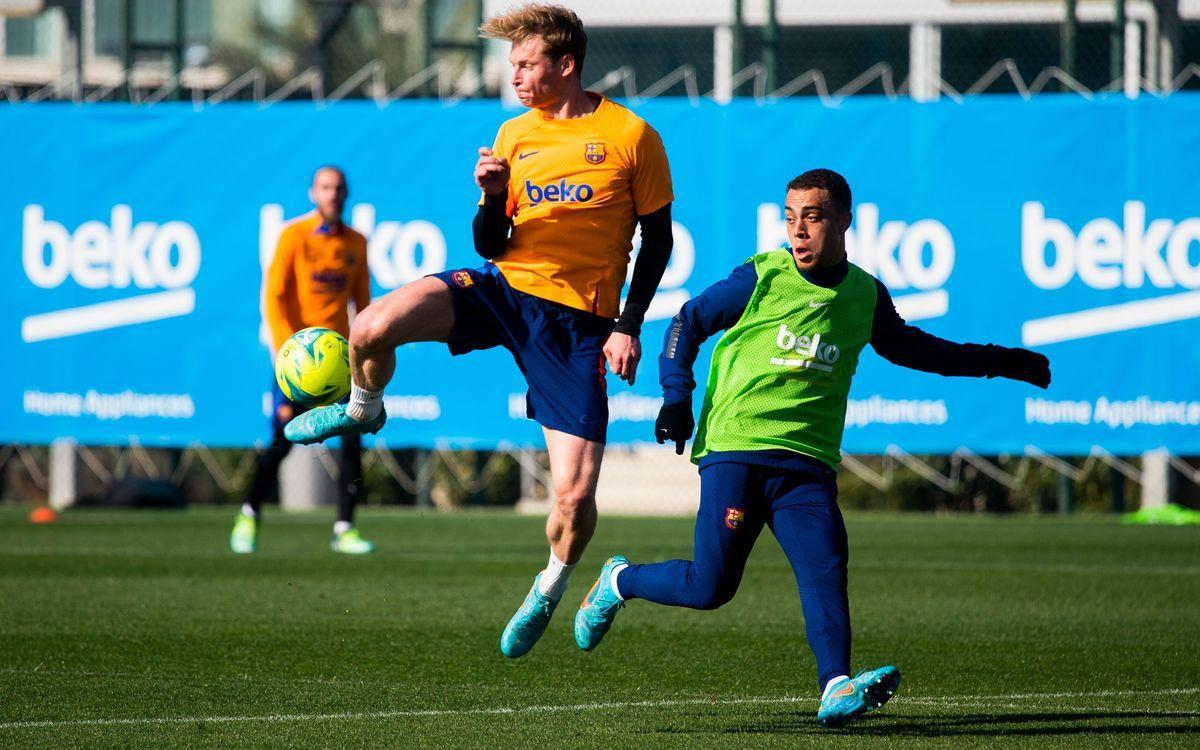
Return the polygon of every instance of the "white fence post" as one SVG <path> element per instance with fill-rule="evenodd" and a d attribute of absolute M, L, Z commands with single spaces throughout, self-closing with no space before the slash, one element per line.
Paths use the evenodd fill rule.
<path fill-rule="evenodd" d="M 732 98 L 733 88 L 732 84 L 734 71 L 733 49 L 734 45 L 733 30 L 730 25 L 719 25 L 714 28 L 714 75 L 712 96 L 715 101 L 722 104 L 728 104 Z"/>
<path fill-rule="evenodd" d="M 58 438 L 51 442 L 50 447 L 49 504 L 54 510 L 62 510 L 74 505 L 77 499 L 76 443 L 73 438 Z"/>
<path fill-rule="evenodd" d="M 322 449 L 315 446 L 295 445 L 280 466 L 279 473 L 279 496 L 281 509 L 289 511 L 310 510 L 336 502 L 337 485 L 327 469 L 324 461 L 330 461 L 332 456 L 321 457 Z"/>
<path fill-rule="evenodd" d="M 910 83 L 909 88 L 910 96 L 917 101 L 931 101 L 939 98 L 941 90 L 941 48 L 940 27 L 926 22 L 920 22 L 913 25 L 910 32 Z"/>
<path fill-rule="evenodd" d="M 1164 508 L 1170 501 L 1170 473 L 1169 452 L 1164 447 L 1142 453 L 1142 500 L 1141 507 L 1145 509 Z"/>

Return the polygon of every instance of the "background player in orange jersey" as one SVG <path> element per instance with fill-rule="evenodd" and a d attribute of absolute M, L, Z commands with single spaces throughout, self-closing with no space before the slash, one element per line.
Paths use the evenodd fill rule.
<path fill-rule="evenodd" d="M 511 41 L 512 85 L 528 111 L 502 125 L 492 148 L 481 148 L 474 176 L 483 193 L 474 224 L 475 250 L 491 261 L 480 268 L 452 270 L 413 282 L 379 300 L 355 320 L 351 333 L 352 390 L 349 404 L 315 409 L 295 419 L 285 430 L 290 440 L 308 443 L 351 432 L 376 431 L 383 426 L 382 391 L 395 369 L 395 347 L 415 340 L 447 342 L 453 354 L 503 345 L 512 353 L 528 382 L 527 415 L 542 424 L 550 458 L 555 500 L 545 529 L 551 547 L 549 561 L 501 636 L 501 651 L 512 658 L 526 653 L 539 639 L 596 527 L 595 493 L 608 420 L 604 365 L 632 384 L 641 354 L 639 335 L 643 317 L 668 262 L 672 245 L 670 208 L 673 196 L 667 159 L 658 133 L 626 108 L 583 88 L 580 77 L 586 49 L 586 35 L 576 14 L 559 6 L 534 4 L 492 18 L 481 27 L 481 36 Z M 619 305 L 636 226 L 641 223 L 642 243 L 623 310 Z"/>
<path fill-rule="evenodd" d="M 348 307 L 351 302 L 357 312 L 363 310 L 371 301 L 365 237 L 343 223 L 342 215 L 348 192 L 346 178 L 339 168 L 326 165 L 315 172 L 309 195 L 317 210 L 288 224 L 280 234 L 265 285 L 264 308 L 270 330 L 272 362 L 281 345 L 297 330 L 318 325 L 348 336 L 350 328 Z M 256 550 L 261 504 L 277 482 L 279 466 L 292 446 L 283 434 L 283 427 L 301 408 L 286 400 L 272 378 L 274 411 L 272 417 L 273 439 L 268 449 L 259 456 L 247 496 L 230 538 L 233 552 L 246 553 Z M 338 509 L 332 545 L 335 552 L 358 554 L 372 552 L 373 544 L 363 539 L 353 525 L 353 513 L 362 482 L 361 439 L 356 433 L 344 436 L 339 454 Z"/>

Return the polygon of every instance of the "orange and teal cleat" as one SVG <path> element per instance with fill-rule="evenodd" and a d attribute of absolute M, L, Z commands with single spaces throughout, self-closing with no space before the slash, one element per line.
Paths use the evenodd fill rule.
<path fill-rule="evenodd" d="M 629 560 L 620 554 L 608 559 L 602 568 L 597 579 L 583 601 L 576 615 L 574 626 L 574 633 L 577 646 L 582 650 L 589 651 L 597 647 L 611 626 L 614 619 L 624 603 L 613 588 L 611 580 L 613 569 L 619 566 L 628 566 Z"/>

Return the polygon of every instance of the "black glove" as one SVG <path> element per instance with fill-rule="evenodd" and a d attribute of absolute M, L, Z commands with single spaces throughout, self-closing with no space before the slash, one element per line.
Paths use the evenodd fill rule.
<path fill-rule="evenodd" d="M 676 442 L 676 454 L 683 455 L 685 443 L 691 436 L 695 425 L 689 400 L 675 403 L 663 405 L 656 420 L 654 433 L 658 443 L 663 445 L 667 440 Z"/>
<path fill-rule="evenodd" d="M 1000 365 L 999 374 L 1004 377 L 1029 383 L 1043 389 L 1047 388 L 1051 381 L 1050 364 L 1048 358 L 1041 354 L 1029 350 L 1017 348 L 1003 350 Z"/>

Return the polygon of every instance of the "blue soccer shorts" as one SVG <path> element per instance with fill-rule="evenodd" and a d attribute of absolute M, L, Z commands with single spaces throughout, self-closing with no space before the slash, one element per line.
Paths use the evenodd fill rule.
<path fill-rule="evenodd" d="M 495 265 L 488 264 L 480 268 L 450 270 L 432 275 L 445 283 L 452 292 L 455 319 L 454 330 L 448 345 L 453 355 L 501 346 L 509 350 L 527 382 L 527 416 L 545 427 L 600 443 L 606 442 L 608 410 L 603 347 L 615 324 L 612 320 L 545 300 L 513 289 Z"/>

